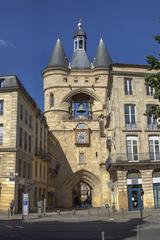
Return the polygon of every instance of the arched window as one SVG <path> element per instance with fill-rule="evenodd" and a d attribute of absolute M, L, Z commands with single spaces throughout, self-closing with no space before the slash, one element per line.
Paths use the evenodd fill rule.
<path fill-rule="evenodd" d="M 50 103 L 49 101 L 50 107 L 50 108 L 54 107 L 54 94 L 52 92 L 50 95 L 50 101 L 49 99 Z"/>
<path fill-rule="evenodd" d="M 93 102 L 91 97 L 89 95 L 82 93 L 78 93 L 80 94 L 77 94 L 72 97 L 71 106 L 71 118 L 74 119 L 91 119 L 91 111 L 92 113 L 91 109 L 92 103 Z"/>

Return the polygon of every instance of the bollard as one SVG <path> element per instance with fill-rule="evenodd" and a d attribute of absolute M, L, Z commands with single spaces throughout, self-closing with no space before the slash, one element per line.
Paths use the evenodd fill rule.
<path fill-rule="evenodd" d="M 122 208 L 122 217 L 124 217 L 124 208 Z"/>
<path fill-rule="evenodd" d="M 105 232 L 103 231 L 101 232 L 102 240 L 105 240 Z"/>
<path fill-rule="evenodd" d="M 10 217 L 10 209 L 8 209 L 8 220 Z"/>
<path fill-rule="evenodd" d="M 76 213 L 75 209 L 73 209 L 72 212 L 73 215 L 77 214 Z"/>
<path fill-rule="evenodd" d="M 140 227 L 141 226 L 137 225 L 137 240 L 140 240 Z"/>
<path fill-rule="evenodd" d="M 60 215 L 60 210 L 57 210 L 57 214 Z"/>

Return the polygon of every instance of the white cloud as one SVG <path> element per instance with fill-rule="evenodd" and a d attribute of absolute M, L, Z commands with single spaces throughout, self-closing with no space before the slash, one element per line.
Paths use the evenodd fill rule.
<path fill-rule="evenodd" d="M 13 43 L 9 42 L 8 40 L 0 39 L 0 48 L 13 47 L 14 46 Z"/>

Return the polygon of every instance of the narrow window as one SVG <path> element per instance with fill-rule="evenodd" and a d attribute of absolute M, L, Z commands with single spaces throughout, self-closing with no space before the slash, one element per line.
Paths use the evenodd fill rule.
<path fill-rule="evenodd" d="M 79 41 L 79 49 L 83 49 L 83 40 L 81 38 Z"/>
<path fill-rule="evenodd" d="M 33 116 L 29 115 L 29 127 L 31 130 L 32 126 L 32 117 Z"/>
<path fill-rule="evenodd" d="M 20 120 L 23 120 L 23 105 L 21 103 L 20 108 Z"/>
<path fill-rule="evenodd" d="M 42 140 L 42 134 L 43 130 L 42 132 L 42 127 L 41 125 L 40 132 L 40 137 Z"/>
<path fill-rule="evenodd" d="M 138 161 L 138 150 L 137 137 L 132 136 L 128 136 L 126 141 L 127 149 L 127 157 L 128 161 Z"/>
<path fill-rule="evenodd" d="M 18 162 L 18 171 L 19 177 L 21 177 L 21 173 L 22 175 L 21 170 L 21 159 L 19 159 Z"/>
<path fill-rule="evenodd" d="M 135 129 L 136 127 L 136 106 L 133 104 L 126 104 L 124 105 L 125 119 L 125 127 L 128 129 Z"/>
<path fill-rule="evenodd" d="M 75 40 L 74 43 L 74 50 L 78 49 L 77 48 L 77 40 Z"/>
<path fill-rule="evenodd" d="M 150 159 L 153 160 L 160 160 L 160 137 L 158 136 L 153 136 L 149 137 L 149 145 Z"/>
<path fill-rule="evenodd" d="M 155 89 L 152 87 L 147 85 L 146 88 L 146 94 L 149 96 L 154 96 L 155 92 Z"/>
<path fill-rule="evenodd" d="M 25 124 L 29 123 L 28 122 L 28 113 L 26 109 L 25 111 Z"/>
<path fill-rule="evenodd" d="M 0 144 L 3 144 L 3 124 L 0 124 Z"/>
<path fill-rule="evenodd" d="M 25 130 L 24 139 L 24 150 L 27 151 L 27 132 Z"/>
<path fill-rule="evenodd" d="M 40 175 L 39 175 L 41 179 L 42 175 L 42 164 L 40 162 Z"/>
<path fill-rule="evenodd" d="M 4 103 L 3 105 L 4 101 L 2 100 L 0 100 L 0 115 L 3 115 L 3 107 Z"/>
<path fill-rule="evenodd" d="M 30 164 L 26 164 L 28 165 L 28 179 L 32 178 L 31 177 L 31 168 Z"/>
<path fill-rule="evenodd" d="M 35 144 L 35 154 L 39 153 L 38 152 L 38 139 L 36 135 Z"/>
<path fill-rule="evenodd" d="M 147 126 L 149 130 L 156 130 L 157 128 L 157 120 L 153 114 L 149 115 L 147 115 Z M 149 105 L 148 103 L 147 107 L 147 111 L 149 111 L 155 106 L 153 105 Z"/>
<path fill-rule="evenodd" d="M 132 95 L 132 79 L 129 78 L 125 78 L 124 81 L 124 87 L 125 95 Z"/>
<path fill-rule="evenodd" d="M 29 153 L 31 153 L 31 145 L 32 147 L 31 142 L 31 136 L 29 134 Z"/>
<path fill-rule="evenodd" d="M 84 153 L 80 152 L 82 153 L 79 153 L 79 164 L 82 165 L 80 164 L 85 164 L 85 157 Z"/>
<path fill-rule="evenodd" d="M 46 178 L 46 168 L 44 164 L 44 181 Z"/>
<path fill-rule="evenodd" d="M 35 161 L 35 177 L 37 177 L 38 168 L 37 163 L 37 161 Z"/>
<path fill-rule="evenodd" d="M 4 81 L 4 79 L 0 79 L 0 88 L 3 88 L 4 86 L 5 79 Z"/>
<path fill-rule="evenodd" d="M 26 162 L 24 160 L 23 165 L 23 178 L 26 178 Z"/>
<path fill-rule="evenodd" d="M 54 94 L 52 92 L 50 95 L 50 108 L 53 108 L 54 106 Z"/>
<path fill-rule="evenodd" d="M 19 145 L 21 149 L 22 147 L 22 138 L 23 132 L 22 128 L 20 128 L 19 137 Z"/>
<path fill-rule="evenodd" d="M 36 121 L 36 134 L 38 134 L 38 121 Z"/>

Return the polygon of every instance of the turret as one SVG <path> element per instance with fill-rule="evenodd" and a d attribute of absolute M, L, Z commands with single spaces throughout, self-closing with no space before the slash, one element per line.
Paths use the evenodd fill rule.
<path fill-rule="evenodd" d="M 83 31 L 81 20 L 80 20 L 77 26 L 77 30 L 75 31 L 73 39 L 74 39 L 74 52 L 72 58 L 71 65 L 71 69 L 91 69 L 91 65 L 86 52 L 86 44 L 87 36 L 84 30 Z"/>
<path fill-rule="evenodd" d="M 58 38 L 55 46 L 51 55 L 48 66 L 49 67 L 57 68 L 68 69 L 68 65 L 69 65 L 65 52 L 61 43 L 60 39 Z"/>
<path fill-rule="evenodd" d="M 94 67 L 97 68 L 108 68 L 111 63 L 112 65 L 112 60 L 109 54 L 109 53 L 106 48 L 102 38 L 101 38 L 99 42 L 98 49 L 97 47 L 96 57 L 94 61 Z"/>

